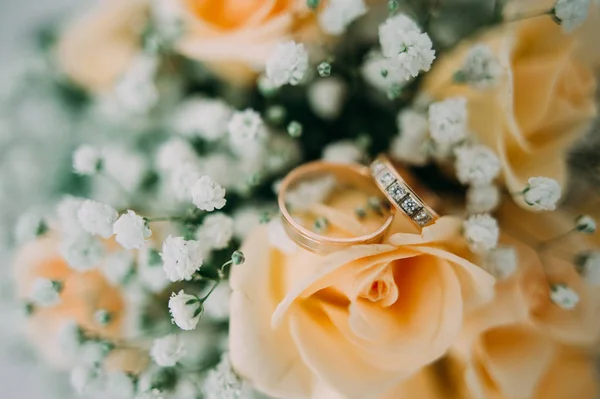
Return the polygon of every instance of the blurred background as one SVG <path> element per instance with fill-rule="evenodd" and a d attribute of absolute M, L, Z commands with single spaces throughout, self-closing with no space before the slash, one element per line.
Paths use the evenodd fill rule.
<path fill-rule="evenodd" d="M 10 66 L 11 60 L 22 51 L 27 41 L 32 40 L 34 34 L 33 30 L 46 22 L 66 17 L 71 13 L 90 4 L 93 0 L 0 0 L 0 71 Z M 28 347 L 20 341 L 15 341 L 8 338 L 19 332 L 11 328 L 12 323 L 11 318 L 3 310 L 0 314 L 2 318 L 0 330 L 0 385 L 2 389 L 0 396 L 4 399 L 47 399 L 48 395 L 49 384 L 57 384 L 64 379 L 52 378 L 49 369 L 38 363 Z M 3 258 L 1 276 L 6 279 L 8 266 Z M 69 390 L 54 387 L 64 392 L 64 399 L 70 399 Z M 0 287 L 0 295 L 6 294 L 3 283 Z"/>

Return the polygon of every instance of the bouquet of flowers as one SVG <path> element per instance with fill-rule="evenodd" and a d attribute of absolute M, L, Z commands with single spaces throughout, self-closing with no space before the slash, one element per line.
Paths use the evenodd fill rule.
<path fill-rule="evenodd" d="M 596 77 L 600 69 L 600 4 L 587 0 L 106 0 L 82 14 L 37 28 L 34 41 L 5 74 L 0 100 L 0 219 L 3 255 L 11 264 L 3 269 L 3 314 L 12 314 L 10 340 L 25 340 L 48 368 L 60 374 L 78 397 L 112 399 L 595 399 L 600 393 L 595 357 L 600 337 L 600 253 L 595 218 L 600 216 L 600 135 L 594 127 L 597 106 Z M 298 179 L 308 169 L 313 178 Z"/>

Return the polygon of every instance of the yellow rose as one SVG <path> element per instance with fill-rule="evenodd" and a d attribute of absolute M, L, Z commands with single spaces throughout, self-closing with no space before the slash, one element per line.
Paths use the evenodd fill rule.
<path fill-rule="evenodd" d="M 140 52 L 141 40 L 141 35 L 148 13 L 148 0 L 107 0 L 101 2 L 93 9 L 69 24 L 61 34 L 57 47 L 57 61 L 63 72 L 79 85 L 93 91 L 102 91 L 112 88 L 116 81 L 126 70 L 136 55 Z"/>
<path fill-rule="evenodd" d="M 494 278 L 467 260 L 468 250 L 460 235 L 460 220 L 448 217 L 442 218 L 419 234 L 406 218 L 398 216 L 389 236 L 383 244 L 356 246 L 322 257 L 297 248 L 289 254 L 269 245 L 267 228 L 263 227 L 251 234 L 243 246 L 247 261 L 244 265 L 233 269 L 230 282 L 232 288 L 230 334 L 230 356 L 236 371 L 265 393 L 282 398 L 344 399 L 395 398 L 402 393 L 418 391 L 422 394 L 405 397 L 437 398 L 436 387 L 429 384 L 428 370 L 420 370 L 445 354 L 461 329 L 463 312 L 489 300 L 493 292 Z"/>
<path fill-rule="evenodd" d="M 479 90 L 453 83 L 453 74 L 461 68 L 467 50 L 473 43 L 463 45 L 439 60 L 425 79 L 423 93 L 435 100 L 456 96 L 465 96 L 468 101 L 470 131 L 475 138 L 495 151 L 501 162 L 505 184 L 511 192 L 519 192 L 526 186 L 528 178 L 538 176 L 554 178 L 564 187 L 566 179 L 566 154 L 569 147 L 585 130 L 595 113 L 595 80 L 590 70 L 575 57 L 577 46 L 576 38 L 562 33 L 561 28 L 549 18 L 535 18 L 518 23 L 509 23 L 480 37 L 475 41 L 487 44 L 494 52 L 503 69 L 503 74 L 497 87 L 486 90 Z"/>
<path fill-rule="evenodd" d="M 237 84 L 247 84 L 252 82 L 258 72 L 263 69 L 266 61 L 278 43 L 295 38 L 301 40 L 315 34 L 317 30 L 316 18 L 303 0 L 221 0 L 179 0 L 184 12 L 184 34 L 177 44 L 178 51 L 188 57 L 205 63 L 215 72 L 230 82 Z"/>
<path fill-rule="evenodd" d="M 25 299 L 29 297 L 34 280 L 39 277 L 62 282 L 63 286 L 60 294 L 61 302 L 53 307 L 36 307 L 27 320 L 26 333 L 29 339 L 46 360 L 58 367 L 65 368 L 72 367 L 60 344 L 60 333 L 66 322 L 75 321 L 88 335 L 115 342 L 124 337 L 126 314 L 125 300 L 119 288 L 111 286 L 99 270 L 80 272 L 71 269 L 58 251 L 59 241 L 56 237 L 50 236 L 34 241 L 23 246 L 16 255 L 14 263 L 15 279 L 18 297 Z M 145 366 L 148 360 L 146 355 L 134 349 L 115 349 L 107 359 L 107 368 L 119 369 L 129 372 L 140 372 Z M 105 327 L 95 321 L 94 312 L 99 309 L 103 309 L 111 313 L 111 321 Z"/>

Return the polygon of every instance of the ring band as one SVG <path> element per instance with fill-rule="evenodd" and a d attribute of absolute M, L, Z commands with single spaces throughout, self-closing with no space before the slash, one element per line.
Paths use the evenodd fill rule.
<path fill-rule="evenodd" d="M 300 166 L 288 174 L 281 183 L 278 196 L 278 203 L 281 213 L 284 228 L 289 237 L 301 247 L 314 253 L 323 255 L 356 245 L 381 243 L 393 220 L 394 214 L 392 209 L 382 225 L 376 230 L 370 233 L 356 237 L 329 237 L 318 234 L 306 228 L 296 221 L 287 209 L 286 200 L 286 194 L 292 185 L 308 175 L 318 173 L 324 174 L 331 173 L 344 174 L 352 181 L 356 181 L 357 177 L 364 177 L 366 182 L 371 185 L 372 179 L 369 168 L 356 164 L 342 164 L 318 161 Z M 377 192 L 377 187 L 373 184 L 373 190 Z"/>
<path fill-rule="evenodd" d="M 422 228 L 433 224 L 437 218 L 439 218 L 438 214 L 421 199 L 409 185 L 396 169 L 385 155 L 380 155 L 375 159 L 370 168 L 372 176 L 378 186 L 388 199 L 394 206 L 408 217 L 418 226 Z"/>

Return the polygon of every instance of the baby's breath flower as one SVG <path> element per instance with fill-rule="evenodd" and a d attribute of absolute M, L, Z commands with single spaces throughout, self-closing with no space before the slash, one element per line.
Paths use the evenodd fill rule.
<path fill-rule="evenodd" d="M 200 242 L 192 240 L 187 241 L 180 237 L 176 237 L 168 236 L 163 244 L 161 257 L 163 261 L 163 269 L 168 279 L 173 282 L 185 280 L 190 280 L 195 273 L 202 266 L 204 258 L 204 248 Z"/>
<path fill-rule="evenodd" d="M 90 366 L 99 365 L 113 349 L 113 345 L 107 342 L 100 341 L 96 340 L 89 340 L 84 342 L 80 349 L 80 352 L 78 358 L 79 364 Z"/>
<path fill-rule="evenodd" d="M 60 294 L 63 285 L 58 281 L 54 281 L 44 278 L 39 277 L 34 280 L 32 286 L 31 299 L 36 305 L 44 307 L 51 307 L 61 303 Z"/>
<path fill-rule="evenodd" d="M 484 44 L 476 44 L 468 52 L 461 70 L 456 73 L 454 77 L 455 81 L 460 82 L 465 82 L 480 90 L 486 89 L 497 85 L 499 80 L 503 73 L 503 69 L 490 47 Z"/>
<path fill-rule="evenodd" d="M 99 265 L 100 262 L 104 254 L 104 247 L 102 243 L 90 235 L 84 233 L 72 236 L 66 236 L 61 243 L 59 247 L 60 253 L 68 263 L 70 267 L 78 271 L 85 271 Z"/>
<path fill-rule="evenodd" d="M 146 53 L 142 53 L 131 62 L 128 69 L 118 81 L 115 87 L 115 95 L 120 104 L 128 111 L 134 114 L 145 114 L 158 104 L 159 98 L 159 93 L 154 81 L 159 64 L 158 57 L 153 54 Z"/>
<path fill-rule="evenodd" d="M 404 68 L 400 66 L 392 60 L 384 57 L 380 52 L 373 52 L 368 55 L 361 68 L 361 74 L 363 78 L 367 82 L 374 87 L 383 92 L 388 92 L 391 90 L 400 90 L 407 84 L 407 80 Z"/>
<path fill-rule="evenodd" d="M 159 251 L 153 248 L 147 243 L 142 249 L 138 251 L 137 264 L 136 273 L 143 285 L 150 291 L 154 293 L 162 292 L 170 283 L 166 276 L 162 266 L 163 262 Z"/>
<path fill-rule="evenodd" d="M 551 286 L 550 296 L 551 300 L 559 307 L 565 310 L 571 310 L 575 308 L 580 299 L 579 295 L 571 288 L 564 284 L 555 284 Z"/>
<path fill-rule="evenodd" d="M 169 186 L 175 198 L 180 201 L 189 201 L 191 194 L 191 189 L 193 185 L 202 175 L 200 167 L 197 164 L 188 162 L 183 162 L 174 167 L 169 176 Z"/>
<path fill-rule="evenodd" d="M 546 210 L 551 211 L 556 209 L 556 205 L 562 196 L 561 188 L 557 181 L 553 179 L 545 177 L 532 177 L 528 179 L 528 184 L 522 193 L 525 202 L 535 210 Z"/>
<path fill-rule="evenodd" d="M 202 388 L 203 397 L 206 399 L 251 399 L 252 395 L 251 389 L 243 381 L 240 377 L 236 375 L 232 368 L 229 358 L 229 355 L 226 351 L 222 356 L 220 363 L 212 370 L 208 374 Z"/>
<path fill-rule="evenodd" d="M 81 175 L 92 175 L 98 172 L 102 166 L 102 155 L 100 150 L 90 145 L 81 145 L 73 152 L 73 168 L 75 172 Z"/>
<path fill-rule="evenodd" d="M 23 244 L 34 240 L 45 233 L 49 229 L 43 217 L 39 212 L 33 211 L 28 211 L 20 216 L 16 222 L 15 233 L 15 237 L 18 244 Z"/>
<path fill-rule="evenodd" d="M 479 215 L 472 215 L 465 221 L 463 223 L 464 236 L 472 251 L 476 253 L 485 253 L 489 251 L 497 245 L 499 237 L 499 228 L 496 219 L 487 214 L 483 214 Z"/>
<path fill-rule="evenodd" d="M 327 33 L 333 35 L 341 35 L 352 22 L 367 12 L 367 8 L 363 0 L 329 0 L 326 5 L 326 6 L 319 14 L 319 20 L 321 28 Z"/>
<path fill-rule="evenodd" d="M 182 103 L 176 111 L 172 124 L 173 130 L 177 133 L 189 137 L 199 137 L 208 141 L 214 141 L 223 138 L 227 133 L 227 126 L 232 114 L 232 109 L 223 100 L 202 98 L 191 98 Z"/>
<path fill-rule="evenodd" d="M 131 399 L 135 392 L 135 386 L 132 378 L 124 372 L 114 370 L 106 373 L 106 378 L 104 394 L 106 398 L 117 399 Z"/>
<path fill-rule="evenodd" d="M 588 215 L 582 215 L 577 218 L 575 222 L 576 222 L 576 230 L 587 234 L 591 234 L 595 232 L 597 227 L 595 219 Z"/>
<path fill-rule="evenodd" d="M 590 6 L 590 0 L 557 0 L 552 12 L 555 19 L 562 27 L 565 32 L 570 33 L 583 24 L 587 18 Z"/>
<path fill-rule="evenodd" d="M 427 142 L 428 142 L 429 126 L 427 118 L 421 113 L 411 109 L 405 109 L 399 113 L 397 120 L 397 124 L 400 130 L 399 134 L 392 142 L 390 150 L 390 154 L 394 159 L 414 165 L 419 166 L 425 165 L 428 159 Z"/>
<path fill-rule="evenodd" d="M 109 312 L 105 309 L 99 309 L 94 312 L 93 318 L 94 317 L 95 322 L 102 326 L 106 326 L 112 320 L 112 316 L 110 312 Z"/>
<path fill-rule="evenodd" d="M 85 199 L 71 196 L 66 196 L 56 205 L 56 212 L 61 232 L 65 234 L 77 234 L 81 232 L 83 228 L 80 223 L 78 217 L 78 212 Z"/>
<path fill-rule="evenodd" d="M 429 122 L 432 140 L 441 145 L 453 145 L 457 144 L 466 138 L 468 132 L 467 121 L 467 100 L 463 97 L 453 97 L 442 101 L 431 104 L 429 108 Z"/>
<path fill-rule="evenodd" d="M 466 193 L 467 203 L 466 205 L 468 212 L 473 214 L 490 212 L 496 209 L 500 201 L 500 191 L 496 185 L 483 185 L 481 186 L 470 186 Z"/>
<path fill-rule="evenodd" d="M 285 202 L 294 211 L 305 211 L 310 209 L 314 204 L 321 203 L 328 198 L 336 186 L 336 179 L 330 175 L 326 175 L 321 177 L 313 179 L 309 181 L 305 181 L 298 184 L 286 193 Z"/>
<path fill-rule="evenodd" d="M 216 209 L 220 209 L 224 207 L 226 203 L 225 194 L 226 194 L 226 190 L 208 176 L 203 176 L 194 184 L 191 190 L 192 200 L 195 205 L 201 210 L 211 212 Z"/>
<path fill-rule="evenodd" d="M 76 393 L 81 396 L 92 396 L 101 392 L 104 388 L 106 375 L 100 367 L 96 366 L 82 366 L 84 365 L 75 367 L 71 372 L 70 377 L 70 382 Z"/>
<path fill-rule="evenodd" d="M 138 150 L 118 145 L 103 148 L 103 170 L 113 179 L 121 185 L 124 190 L 129 191 L 136 189 L 142 182 L 145 176 L 148 167 L 145 156 Z"/>
<path fill-rule="evenodd" d="M 511 276 L 516 271 L 518 264 L 517 251 L 512 247 L 498 247 L 491 250 L 487 253 L 485 262 L 484 264 L 486 269 L 499 280 L 503 280 Z"/>
<path fill-rule="evenodd" d="M 134 211 L 128 210 L 127 213 L 121 215 L 117 221 L 114 224 L 113 228 L 116 240 L 120 245 L 126 249 L 139 249 L 143 247 L 145 242 L 152 234 L 152 232 L 143 218 L 137 215 Z"/>
<path fill-rule="evenodd" d="M 58 334 L 58 344 L 61 351 L 67 355 L 70 359 L 75 357 L 79 351 L 80 347 L 84 341 L 83 331 L 76 321 L 72 320 L 66 320 L 60 328 Z"/>
<path fill-rule="evenodd" d="M 151 390 L 139 393 L 135 398 L 136 399 L 166 399 L 166 396 L 163 395 L 163 393 L 156 389 Z"/>
<path fill-rule="evenodd" d="M 212 249 L 218 250 L 227 248 L 233 236 L 234 223 L 232 218 L 221 212 L 217 212 L 206 216 L 196 233 L 196 239 Z"/>
<path fill-rule="evenodd" d="M 299 44 L 294 41 L 288 41 L 277 45 L 274 52 L 269 58 L 266 63 L 266 76 L 274 86 L 279 87 L 286 84 L 295 85 L 299 84 L 303 78 L 308 68 L 309 55 L 303 44 Z"/>
<path fill-rule="evenodd" d="M 326 120 L 335 120 L 341 113 L 347 94 L 347 87 L 343 80 L 336 77 L 331 77 L 324 79 L 320 79 L 311 84 L 307 91 L 308 102 L 314 114 Z"/>
<path fill-rule="evenodd" d="M 482 145 L 470 145 L 458 147 L 455 151 L 456 158 L 455 167 L 458 179 L 461 183 L 479 186 L 484 185 L 489 185 L 498 175 L 501 169 L 501 165 L 499 160 L 493 151 L 487 147 Z"/>
<path fill-rule="evenodd" d="M 174 323 L 180 328 L 184 330 L 194 330 L 199 322 L 203 308 L 203 306 L 198 297 L 188 294 L 187 295 L 182 289 L 178 294 L 173 293 L 169 301 L 169 309 Z"/>
<path fill-rule="evenodd" d="M 113 208 L 105 204 L 91 200 L 85 200 L 81 205 L 77 213 L 78 219 L 81 225 L 85 231 L 93 235 L 97 235 L 103 238 L 110 238 L 113 234 L 113 225 L 118 217 L 117 211 Z"/>
<path fill-rule="evenodd" d="M 259 113 L 251 109 L 245 109 L 247 110 L 235 112 L 231 118 L 227 126 L 230 146 L 241 155 L 246 154 L 249 149 L 245 147 L 249 146 L 253 149 L 265 139 L 266 133 L 263 121 Z"/>
<path fill-rule="evenodd" d="M 181 165 L 187 163 L 193 165 L 197 165 L 199 160 L 195 151 L 189 142 L 180 138 L 173 138 L 162 144 L 158 149 L 156 155 L 156 165 L 158 169 L 164 172 L 169 172 L 177 168 Z"/>
<path fill-rule="evenodd" d="M 577 269 L 579 273 L 585 281 L 589 284 L 596 286 L 600 285 L 600 251 L 589 252 L 578 257 L 576 264 Z"/>
<path fill-rule="evenodd" d="M 435 57 L 435 52 L 432 47 L 432 43 L 427 33 L 422 33 L 416 23 L 409 16 L 402 14 L 388 18 L 379 28 L 379 39 L 383 54 L 387 58 L 393 60 L 401 69 L 401 74 L 404 75 L 404 80 L 418 76 L 420 71 L 428 71 Z"/>
<path fill-rule="evenodd" d="M 176 365 L 178 361 L 182 359 L 186 355 L 186 351 L 184 343 L 177 334 L 171 334 L 155 340 L 149 353 L 156 364 L 162 367 L 172 367 Z"/>
<path fill-rule="evenodd" d="M 366 156 L 365 151 L 354 142 L 350 140 L 343 140 L 328 145 L 324 148 L 322 157 L 324 161 L 336 163 L 359 163 L 365 160 Z"/>

